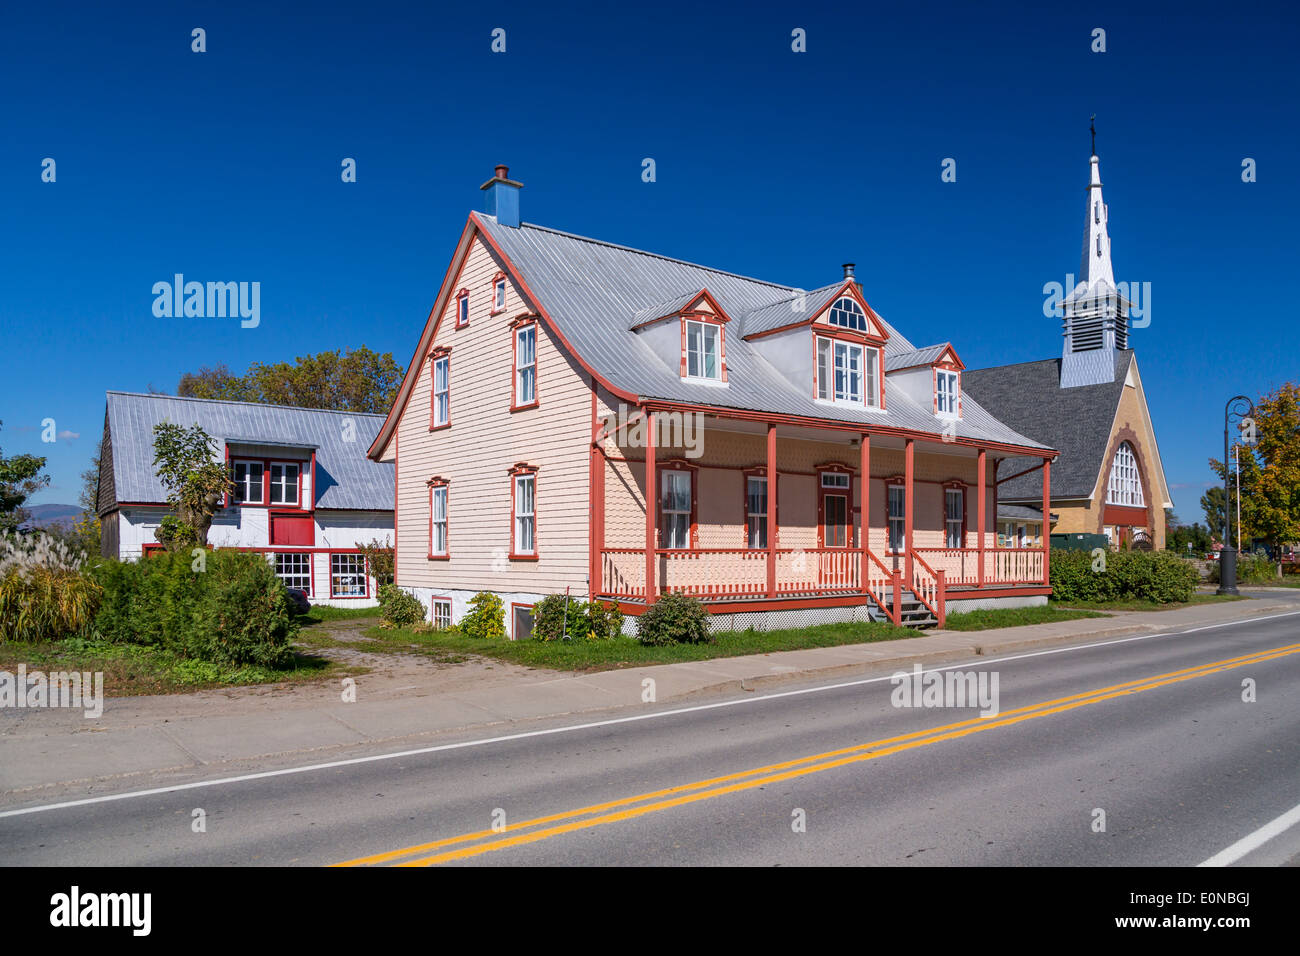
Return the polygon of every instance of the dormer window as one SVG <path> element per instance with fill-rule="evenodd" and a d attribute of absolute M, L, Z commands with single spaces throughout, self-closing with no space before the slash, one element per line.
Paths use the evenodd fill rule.
<path fill-rule="evenodd" d="M 842 296 L 834 304 L 829 311 L 827 320 L 830 324 L 861 332 L 869 332 L 870 328 L 866 315 L 858 303 L 849 296 Z"/>
<path fill-rule="evenodd" d="M 875 407 L 879 406 L 879 348 L 872 346 L 817 335 L 816 395 L 819 400 Z"/>
<path fill-rule="evenodd" d="M 724 381 L 724 366 L 722 341 L 723 331 L 718 324 L 693 320 L 684 320 L 684 376 L 688 378 Z"/>
<path fill-rule="evenodd" d="M 958 372 L 941 369 L 935 369 L 935 411 L 937 415 L 955 416 L 959 415 L 959 401 L 960 389 Z"/>

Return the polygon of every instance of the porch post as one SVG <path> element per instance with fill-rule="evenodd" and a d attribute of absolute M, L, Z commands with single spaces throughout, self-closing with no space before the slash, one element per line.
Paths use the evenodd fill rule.
<path fill-rule="evenodd" d="M 864 432 L 861 436 L 860 461 L 861 488 L 860 495 L 860 533 L 861 565 L 859 589 L 864 593 L 868 592 L 869 570 L 870 470 L 870 435 Z"/>
<path fill-rule="evenodd" d="M 645 494 L 646 516 L 645 555 L 645 581 L 647 606 L 654 602 L 656 594 L 656 582 L 657 508 L 658 496 L 655 461 L 656 443 L 656 425 L 653 411 L 647 410 L 645 418 L 646 430 L 646 487 Z"/>
<path fill-rule="evenodd" d="M 914 478 L 914 440 L 909 438 L 905 445 L 905 575 L 910 588 L 914 582 L 912 553 L 913 549 Z"/>
<path fill-rule="evenodd" d="M 591 521 L 589 541 L 589 601 L 603 592 L 603 550 L 604 546 L 605 464 L 603 441 L 597 441 L 602 427 L 597 417 L 597 391 L 593 380 L 592 393 L 592 437 L 589 481 Z"/>
<path fill-rule="evenodd" d="M 1043 585 L 1048 585 L 1050 581 L 1049 555 L 1050 539 L 1050 476 L 1051 460 L 1045 458 L 1043 464 L 1042 492 L 1043 498 L 1042 504 L 1043 508 L 1041 541 L 1043 552 Z"/>
<path fill-rule="evenodd" d="M 987 494 L 986 479 L 986 452 L 985 448 L 979 448 L 977 459 L 977 545 L 978 549 L 977 558 L 977 576 L 978 586 L 982 588 L 984 584 L 986 521 L 986 498 Z"/>
<path fill-rule="evenodd" d="M 777 473 L 776 446 L 776 425 L 769 423 L 767 427 L 767 465 L 766 469 L 767 505 L 766 523 L 767 527 L 767 561 L 766 576 L 767 596 L 773 599 L 776 595 L 776 499 L 778 478 Z"/>

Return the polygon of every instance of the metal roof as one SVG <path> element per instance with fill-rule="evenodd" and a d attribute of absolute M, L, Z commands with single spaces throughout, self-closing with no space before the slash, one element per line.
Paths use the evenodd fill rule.
<path fill-rule="evenodd" d="M 117 500 L 131 503 L 164 502 L 167 496 L 154 470 L 154 426 L 166 421 L 186 427 L 198 424 L 220 444 L 255 444 L 316 449 L 316 508 L 392 511 L 394 499 L 395 471 L 393 463 L 377 463 L 366 458 L 366 451 L 382 424 L 383 415 L 111 391 L 107 392 L 108 431 L 111 438 L 114 486 Z"/>
<path fill-rule="evenodd" d="M 885 362 L 886 372 L 891 371 L 926 365 L 931 365 L 938 360 L 949 347 L 947 342 L 908 351 L 891 354 L 887 354 Z"/>
<path fill-rule="evenodd" d="M 923 407 L 886 378 L 886 412 L 816 402 L 809 389 L 796 387 L 741 336 L 728 336 L 727 348 L 728 383 L 725 388 L 684 381 L 676 368 L 670 368 L 629 325 L 638 312 L 705 288 L 729 315 L 741 316 L 794 299 L 800 290 L 525 223 L 516 228 L 499 225 L 490 215 L 474 214 L 474 218 L 504 254 L 580 358 L 617 389 L 650 399 L 796 416 L 829 421 L 904 428 L 942 436 L 946 422 L 937 418 L 928 403 Z M 975 402 L 965 397 L 958 437 L 1040 448 L 1046 447 L 1000 422 Z M 882 319 L 890 337 L 885 354 L 911 351 L 915 348 Z"/>
<path fill-rule="evenodd" d="M 777 329 L 811 319 L 829 305 L 838 291 L 844 287 L 844 280 L 809 292 L 795 289 L 796 295 L 751 311 L 743 317 L 742 334 L 749 335 Z"/>
<path fill-rule="evenodd" d="M 657 319 L 676 314 L 684 308 L 701 293 L 702 289 L 697 289 L 691 292 L 687 292 L 655 305 L 638 310 L 630 327 L 634 327 Z"/>

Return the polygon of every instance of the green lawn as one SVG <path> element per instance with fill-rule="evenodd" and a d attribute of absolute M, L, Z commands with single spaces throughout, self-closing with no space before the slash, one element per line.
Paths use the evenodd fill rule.
<path fill-rule="evenodd" d="M 445 659 L 449 655 L 475 654 L 532 667 L 574 671 L 594 671 L 719 658 L 781 651 L 883 641 L 921 636 L 919 632 L 885 623 L 826 624 L 792 630 L 716 632 L 711 643 L 695 645 L 643 646 L 633 638 L 621 637 L 603 641 L 560 642 L 483 640 L 467 637 L 456 630 L 429 633 L 373 628 L 364 632 L 378 644 L 374 648 L 363 642 L 353 646 L 367 650 L 383 649 L 382 644 L 394 650 L 411 650 Z"/>
<path fill-rule="evenodd" d="M 1189 602 L 1176 602 L 1168 604 L 1161 604 L 1145 600 L 1127 600 L 1107 602 L 1063 602 L 1056 606 L 1064 608 L 1110 611 L 1158 611 L 1171 610 L 1191 606 L 1249 599 L 1242 596 L 1225 595 L 1221 596 L 1210 593 L 1196 593 Z"/>
<path fill-rule="evenodd" d="M 313 607 L 309 613 L 299 618 L 300 622 L 305 626 L 329 621 L 371 618 L 378 618 L 380 611 L 380 607 L 348 608 L 341 608 L 319 605 Z"/>
<path fill-rule="evenodd" d="M 361 672 L 365 669 L 347 667 L 308 653 L 296 653 L 294 665 L 284 669 L 275 669 L 259 666 L 224 666 L 203 661 L 181 658 L 161 648 L 71 638 L 60 642 L 31 643 L 7 642 L 0 644 L 0 670 L 13 672 L 21 662 L 30 671 L 56 672 L 61 671 L 104 672 L 104 694 L 113 697 L 182 692 L 213 687 L 322 680 Z"/>
<path fill-rule="evenodd" d="M 1049 605 L 1017 608 L 989 609 L 947 614 L 944 630 L 972 631 L 1029 625 L 1084 618 L 1100 618 L 1110 616 L 1099 611 L 1057 607 Z"/>

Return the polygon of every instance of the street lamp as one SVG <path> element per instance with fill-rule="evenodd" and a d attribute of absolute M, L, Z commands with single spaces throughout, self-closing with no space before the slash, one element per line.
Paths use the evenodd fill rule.
<path fill-rule="evenodd" d="M 1245 419 L 1254 419 L 1255 407 L 1249 397 L 1238 395 L 1229 400 L 1225 406 L 1224 449 L 1224 456 L 1223 460 L 1225 472 L 1224 494 L 1224 531 L 1223 546 L 1220 552 L 1220 585 L 1215 594 L 1222 595 L 1237 595 L 1237 551 L 1231 547 L 1232 492 L 1230 486 L 1231 472 L 1229 462 L 1230 432 L 1231 421 L 1234 415 L 1239 422 Z"/>

